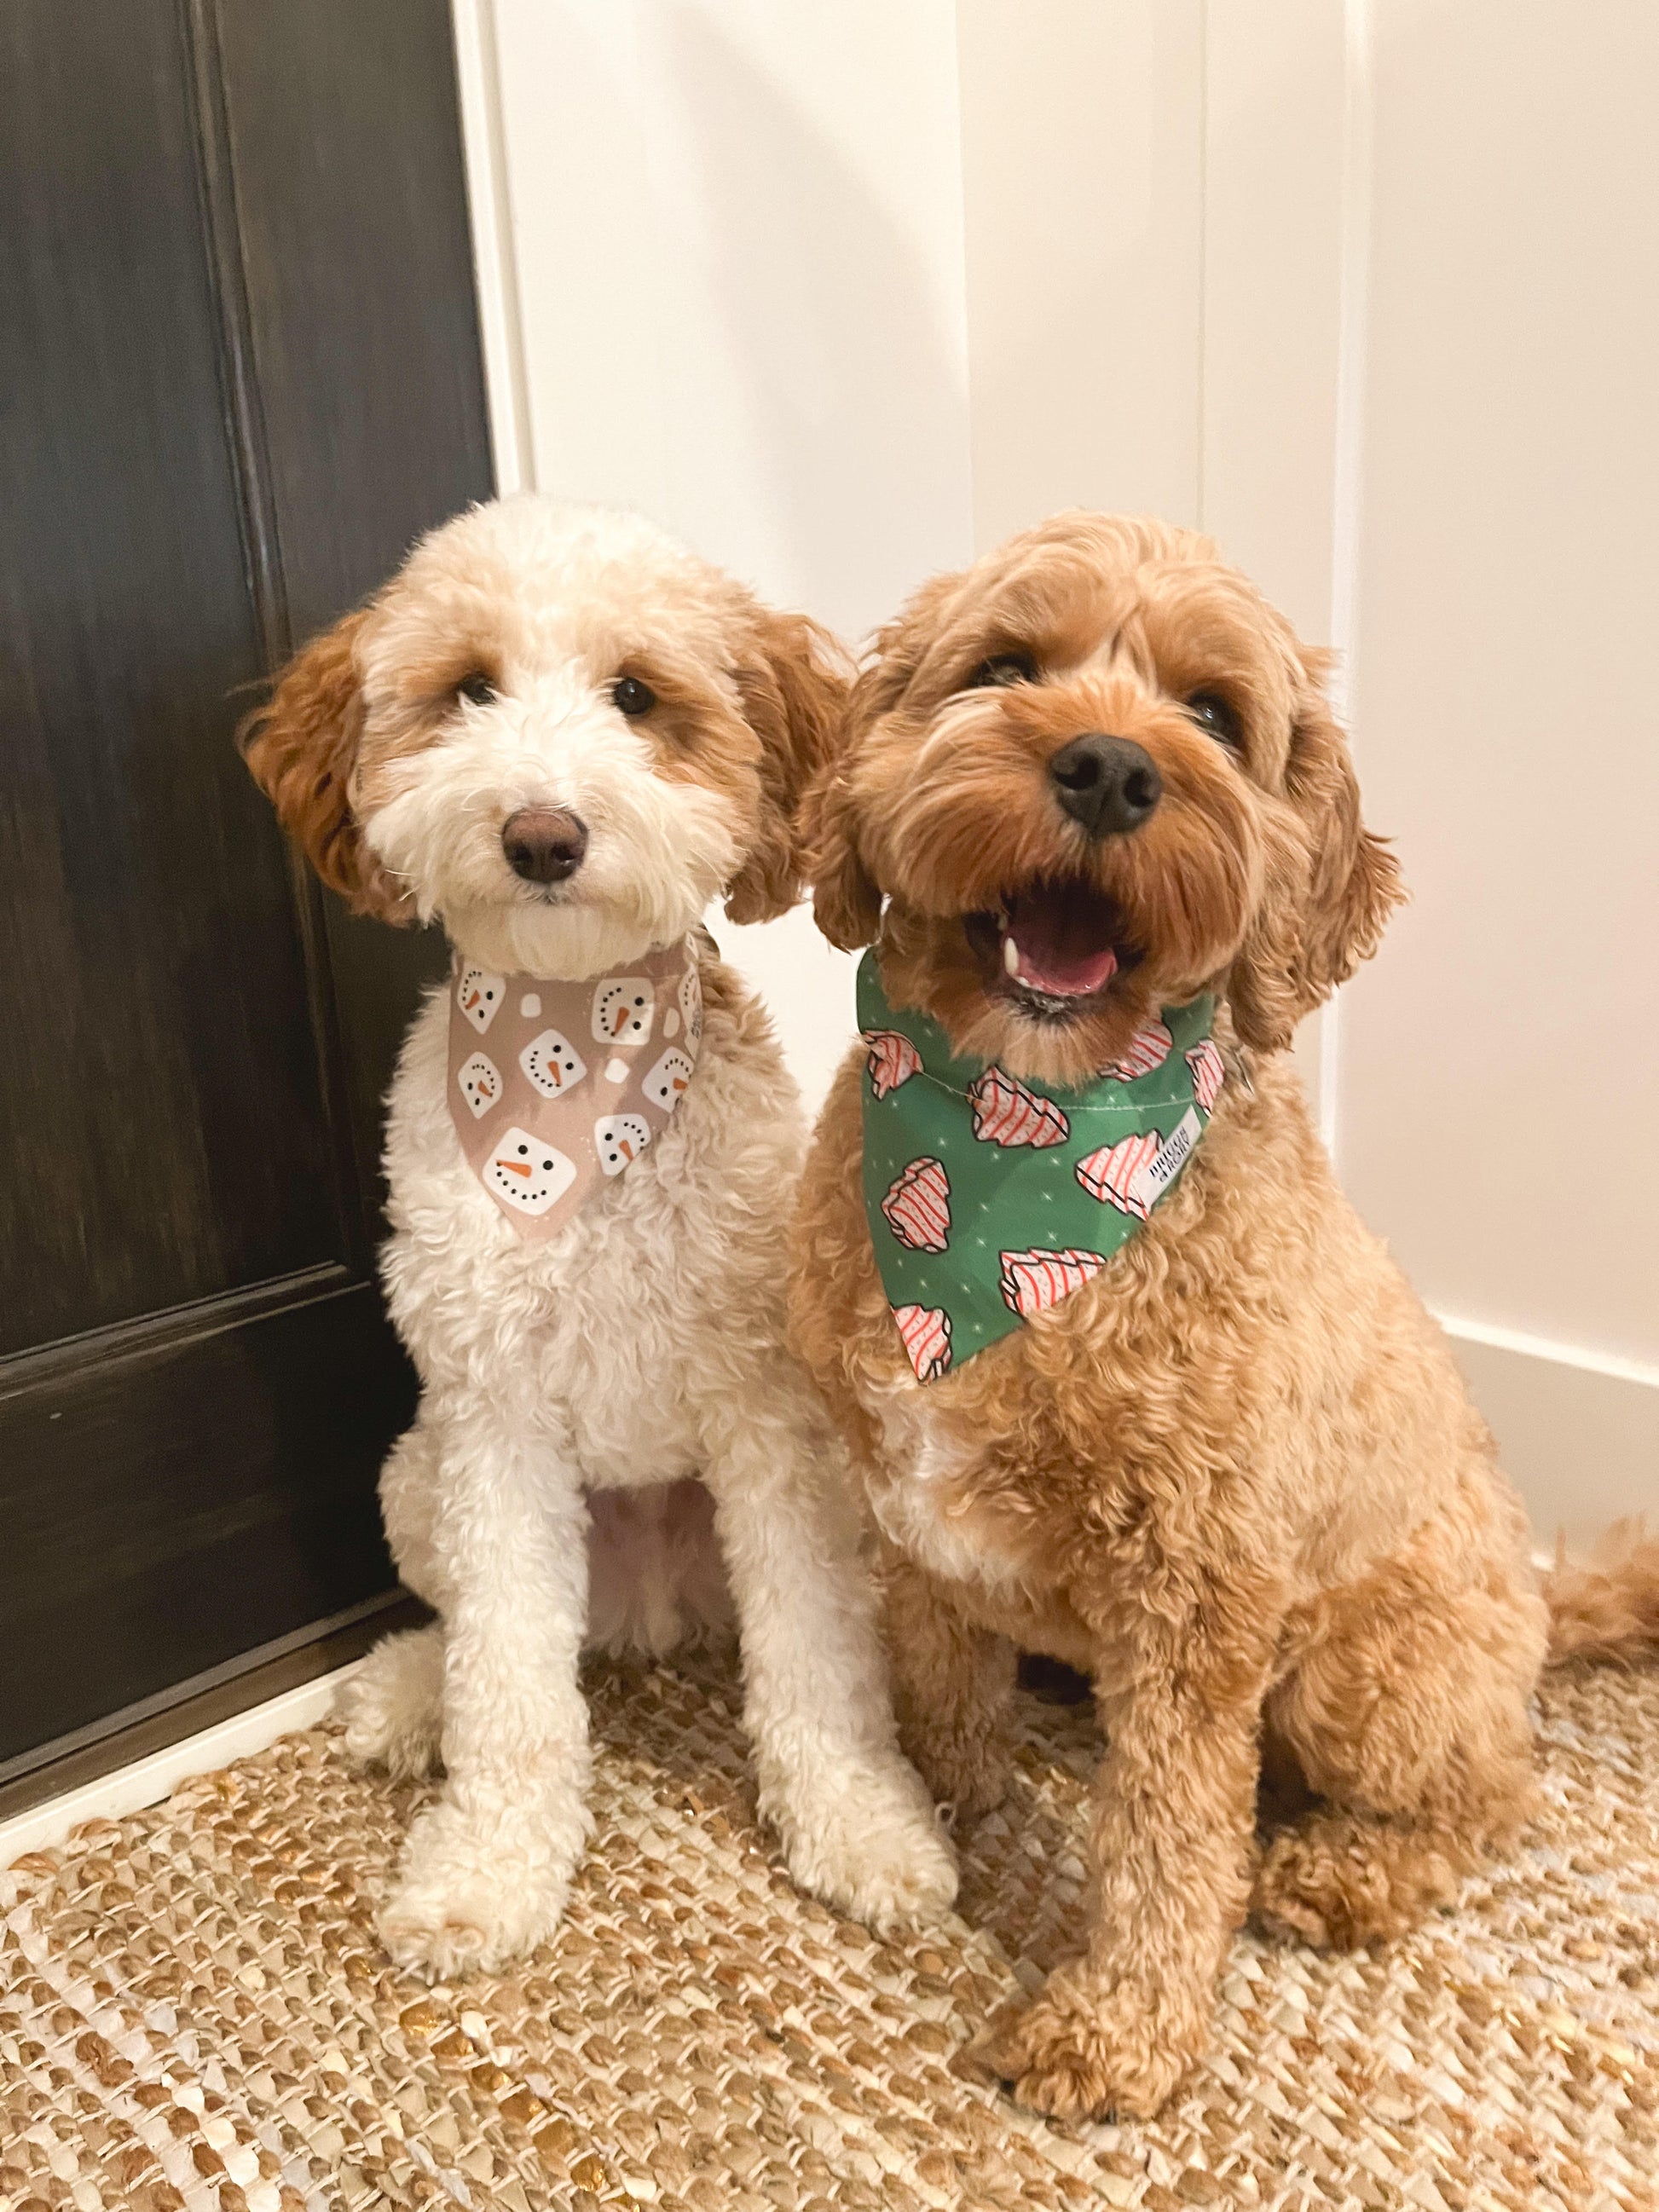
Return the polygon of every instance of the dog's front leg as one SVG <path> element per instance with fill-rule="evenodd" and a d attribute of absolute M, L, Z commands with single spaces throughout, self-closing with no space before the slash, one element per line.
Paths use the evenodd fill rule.
<path fill-rule="evenodd" d="M 898 1750 L 872 1592 L 858 1551 L 858 1532 L 846 1463 L 792 1370 L 781 1369 L 771 1390 L 757 1389 L 745 1408 L 716 1408 L 709 1418 L 708 1481 L 715 1498 L 718 1530 L 739 1621 L 745 1686 L 745 1721 L 757 1755 L 761 1811 L 777 1827 L 793 1875 L 804 1887 L 878 1929 L 926 1921 L 948 1911 L 957 1888 L 955 1861 L 921 1780 Z"/>
<path fill-rule="evenodd" d="M 879 1551 L 879 1569 L 901 1742 L 937 1799 L 969 1818 L 997 1807 L 1006 1794 L 1012 1764 L 1007 1719 L 1016 1683 L 1017 1654 L 1009 1638 L 980 1628 L 963 1615 L 937 1582 L 885 1540 Z"/>
<path fill-rule="evenodd" d="M 382 1469 L 379 1486 L 384 1529 L 401 1581 L 441 1617 L 425 1627 L 404 1631 L 381 1639 L 343 1688 L 337 1708 L 346 1724 L 346 1752 L 360 1765 L 383 1765 L 393 1779 L 422 1778 L 432 1771 L 441 1756 L 444 1614 L 449 1596 L 448 1583 L 432 1543 L 442 1466 L 441 1440 L 435 1419 L 423 1404 L 414 1425 L 393 1444 Z"/>
<path fill-rule="evenodd" d="M 1057 2117 L 1152 2116 L 1209 2042 L 1217 1976 L 1230 1935 L 1246 1917 L 1261 1707 L 1277 1608 L 1269 1591 L 1200 1586 L 1197 1600 L 1177 1605 L 1165 1589 L 1152 1605 L 1113 1607 L 1097 1668 L 1097 1695 L 1109 1746 L 1096 1784 L 1091 1843 L 1094 1911 L 1085 1953 L 1055 1969 L 1034 2002 L 1011 2005 L 979 2038 L 969 2056 L 1011 2085 L 1018 2101 Z"/>
<path fill-rule="evenodd" d="M 586 1610 L 586 1507 L 572 1459 L 486 1401 L 446 1406 L 432 1540 L 447 1583 L 444 1620 L 442 1747 L 447 1778 L 441 1798 L 415 1820 L 379 1927 L 398 1963 L 437 1978 L 493 1969 L 532 1948 L 556 1927 L 589 1830 L 587 1717 L 576 1674 Z"/>

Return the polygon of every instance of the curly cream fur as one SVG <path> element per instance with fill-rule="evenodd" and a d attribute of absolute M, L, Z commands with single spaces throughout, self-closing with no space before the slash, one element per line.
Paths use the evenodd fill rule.
<path fill-rule="evenodd" d="M 978 2055 L 1024 2102 L 1054 2114 L 1152 2113 L 1204 2046 L 1224 1946 L 1245 1914 L 1316 1942 L 1358 1943 L 1408 1925 L 1523 1822 L 1532 1782 L 1528 1703 L 1551 1632 L 1522 1516 L 1439 1330 L 1339 1190 L 1283 1054 L 1293 1022 L 1370 950 L 1396 891 L 1392 860 L 1362 830 L 1347 750 L 1319 691 L 1320 662 L 1206 541 L 1157 524 L 1066 515 L 924 591 L 883 635 L 813 799 L 818 914 L 840 942 L 876 938 L 889 998 L 933 1012 L 961 1049 L 1062 1082 L 1109 1063 L 1155 1006 L 1213 988 L 1228 1080 L 1185 1178 L 1111 1264 L 1081 1289 L 932 1384 L 914 1380 L 877 1274 L 860 1192 L 860 1053 L 844 1066 L 822 1115 L 801 1188 L 791 1296 L 792 1336 L 841 1425 L 885 1540 L 889 1631 L 903 1741 L 940 1796 L 970 1811 L 998 1802 L 1006 1774 L 999 1729 L 1018 1645 L 1089 1673 L 1109 1743 L 1094 1800 L 1092 1910 L 1080 1954 L 984 2034 Z M 968 920 L 1037 878 L 1084 877 L 1111 900 L 1134 961 L 1067 1017 L 1030 1012 L 983 957 Z M 1089 728 L 1133 736 L 1161 769 L 1164 799 L 1134 836 L 1088 844 L 1053 800 L 1047 760 Z M 1655 1638 L 1659 1559 L 1630 1550 L 1618 1586 L 1556 1583 L 1561 1648 Z M 1029 648 L 1037 677 L 1003 692 L 968 690 L 975 661 Z M 1257 1839 L 1258 1785 L 1267 1778 L 1313 1813 Z M 1182 702 L 1217 690 L 1236 706 L 1237 743 L 1224 749 Z"/>
<path fill-rule="evenodd" d="M 719 1601 L 696 1514 L 678 1511 L 671 1486 L 696 1474 L 706 1481 L 741 1638 L 762 1802 L 802 1883 L 878 1923 L 943 1910 L 954 1893 L 955 1870 L 922 1788 L 899 1753 L 840 1451 L 783 1341 L 781 1214 L 798 1171 L 804 1134 L 799 1102 L 763 1013 L 709 948 L 701 958 L 706 1014 L 696 1078 L 672 1121 L 641 1159 L 547 1243 L 520 1238 L 465 1165 L 447 1103 L 447 990 L 434 992 L 408 1035 L 392 1089 L 386 1158 L 393 1233 L 383 1257 L 388 1303 L 422 1382 L 418 1420 L 388 1458 L 380 1488 L 387 1533 L 404 1580 L 437 1610 L 437 1626 L 382 1644 L 349 1691 L 351 1748 L 401 1774 L 447 1767 L 443 1796 L 416 1820 L 379 1925 L 398 1961 L 434 1976 L 497 1966 L 552 1930 L 589 1832 L 587 1723 L 576 1667 L 589 1617 L 589 1493 L 620 1492 L 671 1502 L 599 1509 L 624 1547 L 646 1530 L 643 1559 L 603 1558 L 597 1632 L 661 1644 Z M 386 885 L 481 963 L 551 977 L 586 976 L 684 933 L 722 892 L 746 913 L 774 911 L 794 893 L 793 806 L 841 696 L 834 652 L 801 618 L 778 617 L 637 520 L 521 498 L 470 512 L 427 539 L 380 598 L 299 658 L 249 738 L 249 763 L 336 886 L 374 905 Z M 501 844 L 506 818 L 532 805 L 575 807 L 590 831 L 584 865 L 552 891 L 514 876 Z M 621 672 L 650 682 L 659 706 L 629 722 L 610 696 Z M 473 673 L 495 687 L 482 703 L 458 689 Z"/>

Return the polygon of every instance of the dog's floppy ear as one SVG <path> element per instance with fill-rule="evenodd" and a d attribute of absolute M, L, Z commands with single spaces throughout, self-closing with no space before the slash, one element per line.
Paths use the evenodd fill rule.
<path fill-rule="evenodd" d="M 285 667 L 269 702 L 246 717 L 237 732 L 238 745 L 253 777 L 273 804 L 283 827 L 305 853 L 322 881 L 343 897 L 352 910 L 402 924 L 413 920 L 413 907 L 367 849 L 350 806 L 347 788 L 362 729 L 364 708 L 355 645 L 368 611 L 359 609 L 309 642 Z"/>
<path fill-rule="evenodd" d="M 1231 972 L 1227 994 L 1239 1033 L 1247 1042 L 1267 1051 L 1288 1047 L 1297 1024 L 1373 953 L 1389 916 L 1405 895 L 1398 866 L 1389 847 L 1365 830 L 1360 818 L 1359 795 L 1346 742 L 1322 689 L 1328 658 L 1304 649 L 1285 780 L 1285 805 L 1270 835 L 1261 908 Z"/>
<path fill-rule="evenodd" d="M 802 837 L 817 924 L 829 940 L 843 950 L 854 950 L 872 942 L 879 927 L 883 895 L 860 854 L 858 803 L 853 787 L 851 773 L 862 742 L 873 726 L 898 705 L 916 672 L 945 607 L 962 579 L 945 573 L 921 586 L 896 617 L 878 631 L 872 653 L 847 696 L 833 757 L 828 760 L 809 790 L 802 813 Z"/>
<path fill-rule="evenodd" d="M 800 816 L 805 793 L 831 750 L 851 676 L 838 643 L 827 631 L 805 616 L 756 607 L 752 611 L 748 645 L 734 672 L 746 720 L 762 742 L 763 815 L 744 865 L 726 891 L 726 911 L 733 922 L 744 923 L 773 919 L 795 904 L 802 887 Z"/>
<path fill-rule="evenodd" d="M 832 945 L 851 951 L 872 942 L 879 927 L 882 893 L 864 865 L 859 848 L 859 810 L 848 775 L 862 736 L 902 691 L 904 677 L 896 681 L 885 664 L 878 660 L 860 672 L 848 697 L 833 757 L 826 760 L 808 791 L 802 811 L 802 839 L 817 926 Z"/>

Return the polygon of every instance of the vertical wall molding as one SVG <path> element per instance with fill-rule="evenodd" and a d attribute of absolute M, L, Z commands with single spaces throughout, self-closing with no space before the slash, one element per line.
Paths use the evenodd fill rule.
<path fill-rule="evenodd" d="M 1372 118 L 1370 0 L 1344 0 L 1344 106 L 1339 324 L 1335 394 L 1336 432 L 1333 464 L 1331 641 L 1341 655 L 1337 704 L 1345 716 L 1353 712 L 1358 629 L 1371 199 Z"/>
<path fill-rule="evenodd" d="M 1338 714 L 1352 728 L 1356 714 L 1363 510 L 1365 367 L 1368 325 L 1372 114 L 1370 0 L 1343 0 L 1344 99 L 1339 326 L 1335 387 L 1336 433 L 1333 461 L 1331 642 L 1340 657 L 1333 686 Z M 1318 1124 L 1328 1153 L 1340 1166 L 1340 1068 L 1342 997 L 1339 988 L 1320 1014 Z"/>
<path fill-rule="evenodd" d="M 1196 343 L 1198 372 L 1195 380 L 1196 415 L 1194 431 L 1194 525 L 1200 530 L 1207 529 L 1208 381 L 1205 368 L 1208 359 L 1208 256 L 1210 239 L 1210 161 L 1211 143 L 1209 100 L 1212 52 L 1210 0 L 1199 0 L 1197 68 L 1197 170 L 1198 173 L 1195 286 L 1197 306 Z"/>
<path fill-rule="evenodd" d="M 1339 629 L 1352 603 L 1341 569 L 1349 547 L 1335 493 L 1337 446 L 1346 430 L 1337 402 L 1343 345 L 1364 341 L 1350 264 L 1355 203 L 1365 174 L 1358 115 L 1350 116 L 1348 38 L 1341 11 L 1323 0 L 1203 0 L 1201 61 L 1194 93 L 1201 145 L 1202 219 L 1189 246 L 1200 289 L 1200 523 L 1316 645 L 1350 643 Z M 1297 1070 L 1328 1141 L 1336 1095 L 1337 1018 L 1328 1009 L 1309 1018 L 1297 1037 Z"/>
<path fill-rule="evenodd" d="M 512 210 L 512 193 L 500 91 L 501 76 L 494 0 L 451 0 L 480 327 L 496 491 L 502 495 L 536 486 L 537 478 Z"/>
<path fill-rule="evenodd" d="M 1161 514 L 1183 526 L 1199 525 L 1206 495 L 1205 293 L 1206 54 L 1209 19 L 1237 0 L 1047 0 L 1040 9 L 1010 7 L 1006 0 L 957 0 L 975 545 L 983 550 L 1052 511 L 1076 506 Z"/>

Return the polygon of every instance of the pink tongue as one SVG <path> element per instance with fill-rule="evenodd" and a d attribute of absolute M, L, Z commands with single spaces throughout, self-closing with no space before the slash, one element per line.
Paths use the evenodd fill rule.
<path fill-rule="evenodd" d="M 1059 896 L 1023 902 L 1011 915 L 1006 929 L 1018 957 L 1017 979 L 1034 988 L 1055 996 L 1083 995 L 1102 989 L 1115 973 L 1119 961 L 1110 944 L 1100 944 L 1102 918 L 1091 902 L 1073 902 Z"/>

